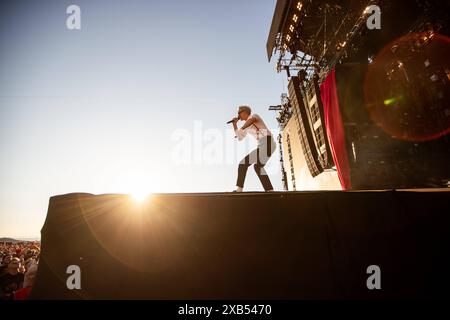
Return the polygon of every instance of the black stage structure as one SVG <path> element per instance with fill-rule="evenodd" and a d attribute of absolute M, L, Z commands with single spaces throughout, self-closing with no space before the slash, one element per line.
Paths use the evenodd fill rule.
<path fill-rule="evenodd" d="M 450 267 L 450 217 L 448 213 L 450 193 L 447 189 L 426 191 L 387 190 L 383 191 L 277 192 L 271 193 L 154 194 L 142 205 L 125 195 L 70 194 L 52 197 L 49 204 L 48 215 L 42 230 L 42 252 L 36 281 L 31 294 L 31 299 L 351 299 L 448 298 L 450 281 L 446 275 Z M 366 269 L 372 265 L 380 266 L 381 274 L 381 290 L 369 290 L 366 283 L 369 276 Z M 67 288 L 67 268 L 72 265 L 80 266 L 81 274 L 81 288 L 72 290 Z M 258 202 L 258 211 L 254 210 L 254 202 Z"/>

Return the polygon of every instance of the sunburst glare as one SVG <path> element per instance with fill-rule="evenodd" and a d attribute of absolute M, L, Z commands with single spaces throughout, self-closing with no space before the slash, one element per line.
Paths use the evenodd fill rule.
<path fill-rule="evenodd" d="M 131 193 L 130 195 L 135 201 L 140 203 L 143 202 L 149 198 L 151 194 L 150 192 L 147 192 L 143 190 L 139 191 L 136 191 Z"/>

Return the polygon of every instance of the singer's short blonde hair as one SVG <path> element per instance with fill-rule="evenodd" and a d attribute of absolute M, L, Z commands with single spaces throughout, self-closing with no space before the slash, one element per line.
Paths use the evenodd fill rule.
<path fill-rule="evenodd" d="M 250 116 L 251 115 L 251 111 L 252 112 L 250 107 L 245 105 L 241 106 L 238 107 L 238 112 L 243 111 L 247 112 Z"/>

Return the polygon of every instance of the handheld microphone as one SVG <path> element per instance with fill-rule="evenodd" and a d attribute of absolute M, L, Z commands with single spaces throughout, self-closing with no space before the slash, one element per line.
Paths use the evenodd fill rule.
<path fill-rule="evenodd" d="M 226 123 L 229 124 L 233 123 L 233 120 L 231 120 Z M 239 116 L 238 119 L 240 119 Z"/>

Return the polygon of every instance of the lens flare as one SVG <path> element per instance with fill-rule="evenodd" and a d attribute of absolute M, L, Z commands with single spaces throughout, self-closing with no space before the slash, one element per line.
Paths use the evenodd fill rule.
<path fill-rule="evenodd" d="M 403 98 L 401 95 L 400 97 L 385 99 L 384 101 L 384 105 L 387 106 L 395 105 L 398 102 Z"/>
<path fill-rule="evenodd" d="M 364 94 L 366 105 L 374 122 L 394 138 L 416 142 L 433 140 L 450 133 L 450 83 L 448 75 L 450 68 L 450 38 L 433 32 L 408 34 L 394 41 L 381 50 L 369 65 L 364 84 Z"/>

